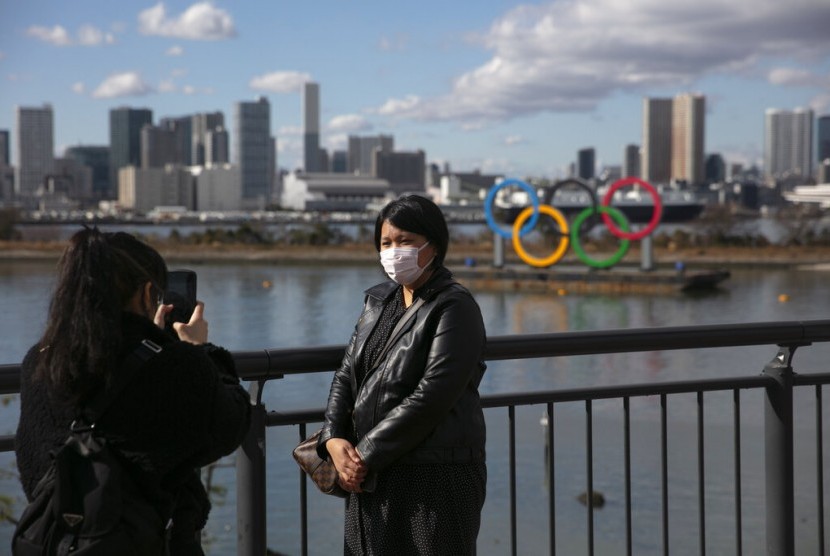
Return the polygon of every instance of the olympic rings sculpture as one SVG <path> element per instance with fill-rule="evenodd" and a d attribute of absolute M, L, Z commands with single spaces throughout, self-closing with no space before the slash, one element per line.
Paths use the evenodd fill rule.
<path fill-rule="evenodd" d="M 489 227 L 501 237 L 512 240 L 514 250 L 524 263 L 540 268 L 554 265 L 561 260 L 571 244 L 579 261 L 593 268 L 607 268 L 617 264 L 628 251 L 631 240 L 643 239 L 654 231 L 662 218 L 662 200 L 658 191 L 646 181 L 631 176 L 615 181 L 608 189 L 600 204 L 593 189 L 580 180 L 572 179 L 561 181 L 546 190 L 543 204 L 534 188 L 519 179 L 508 179 L 495 184 L 489 191 L 484 202 L 485 217 Z M 629 231 L 628 220 L 622 212 L 611 205 L 615 192 L 627 185 L 641 185 L 653 198 L 653 214 L 647 225 L 639 231 Z M 610 258 L 600 260 L 590 257 L 583 249 L 580 238 L 581 230 L 588 219 L 599 214 L 606 227 L 613 235 L 621 240 L 619 248 Z M 558 245 L 548 257 L 535 257 L 527 252 L 521 242 L 521 238 L 534 229 L 541 213 L 551 217 L 559 228 L 560 237 Z M 527 192 L 531 205 L 519 213 L 509 230 L 496 223 L 493 213 L 493 206 L 498 192 L 508 186 L 515 186 Z M 562 211 L 551 204 L 557 189 L 571 183 L 587 191 L 592 203 L 581 211 L 570 226 Z"/>

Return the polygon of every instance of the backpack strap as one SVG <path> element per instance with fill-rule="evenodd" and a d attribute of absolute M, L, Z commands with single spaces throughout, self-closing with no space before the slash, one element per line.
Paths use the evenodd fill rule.
<path fill-rule="evenodd" d="M 84 409 L 81 415 L 87 425 L 94 425 L 106 411 L 118 396 L 132 380 L 140 368 L 150 359 L 162 351 L 162 347 L 148 339 L 143 339 L 135 349 L 125 359 L 120 368 L 119 372 L 114 375 L 109 386 L 98 393 Z M 75 422 L 71 429 L 77 430 Z"/>

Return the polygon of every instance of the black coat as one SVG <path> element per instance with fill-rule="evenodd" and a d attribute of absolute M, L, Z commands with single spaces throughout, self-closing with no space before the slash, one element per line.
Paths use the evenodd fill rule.
<path fill-rule="evenodd" d="M 123 361 L 143 339 L 149 339 L 162 347 L 162 351 L 142 366 L 99 421 L 96 426 L 129 463 L 143 491 L 161 510 L 174 507 L 173 544 L 192 542 L 196 534 L 205 524 L 210 505 L 196 470 L 232 452 L 242 441 L 250 423 L 250 403 L 248 394 L 240 384 L 230 354 L 225 350 L 209 344 L 198 346 L 179 341 L 158 328 L 148 319 L 125 312 L 122 321 L 123 349 L 118 360 Z M 34 488 L 49 466 L 49 453 L 62 445 L 68 436 L 69 426 L 78 413 L 64 393 L 48 391 L 45 383 L 31 379 L 40 347 L 34 346 L 24 358 L 21 375 L 21 413 L 15 440 L 17 463 L 24 492 L 31 501 Z"/>
<path fill-rule="evenodd" d="M 390 280 L 367 290 L 364 307 L 348 346 L 340 369 L 335 373 L 328 400 L 325 422 L 317 449 L 322 457 L 326 456 L 325 442 L 331 438 L 345 438 L 354 443 L 372 473 L 381 471 L 393 463 L 458 463 L 484 460 L 486 431 L 478 390 L 485 366 L 482 360 L 486 336 L 480 309 L 470 293 L 452 279 L 448 270 L 440 268 L 416 294 L 425 301 L 416 311 L 390 339 L 387 349 L 367 374 L 361 385 L 357 384 L 354 371 L 358 366 L 367 339 L 372 332 L 385 304 L 389 302 L 399 286 Z"/>

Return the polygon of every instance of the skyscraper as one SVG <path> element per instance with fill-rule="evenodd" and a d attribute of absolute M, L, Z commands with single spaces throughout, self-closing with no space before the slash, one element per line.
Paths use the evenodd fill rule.
<path fill-rule="evenodd" d="M 122 107 L 110 110 L 110 187 L 105 198 L 116 198 L 118 193 L 118 172 L 122 167 L 131 166 L 139 167 L 141 163 L 141 130 L 145 124 L 152 124 L 152 110 L 144 108 L 137 109 L 126 107 Z"/>
<path fill-rule="evenodd" d="M 30 107 L 16 107 L 16 134 L 17 138 L 16 149 L 17 162 L 16 169 L 15 192 L 17 196 L 24 198 L 32 197 L 40 185 L 44 184 L 44 178 L 54 171 L 54 136 L 53 113 L 51 105 L 47 104 L 40 108 Z"/>
<path fill-rule="evenodd" d="M 622 177 L 640 177 L 641 172 L 640 167 L 640 147 L 635 144 L 630 144 L 625 147 L 623 160 Z"/>
<path fill-rule="evenodd" d="M 830 159 L 830 114 L 821 116 L 817 120 L 817 162 L 821 163 L 825 160 Z"/>
<path fill-rule="evenodd" d="M 110 150 L 108 146 L 77 146 L 67 148 L 64 154 L 65 158 L 74 160 L 83 166 L 91 168 L 92 189 L 91 193 L 93 198 L 99 200 L 105 198 L 110 184 L 110 170 L 109 157 Z"/>
<path fill-rule="evenodd" d="M 702 183 L 704 176 L 705 97 L 701 95 L 687 94 L 682 94 L 674 97 L 672 105 L 671 174 L 672 180 L 682 180 L 692 183 Z"/>
<path fill-rule="evenodd" d="M 348 172 L 359 175 L 370 176 L 376 175 L 373 167 L 374 161 L 374 149 L 380 149 L 385 152 L 390 152 L 394 150 L 394 138 L 388 135 L 366 136 L 365 137 L 353 136 L 348 136 Z"/>
<path fill-rule="evenodd" d="M 236 146 L 233 150 L 233 162 L 239 166 L 241 180 L 242 200 L 248 200 L 247 206 L 262 206 L 270 200 L 270 190 L 271 172 L 269 166 L 275 155 L 270 152 L 273 143 L 270 136 L 270 105 L 266 97 L 260 97 L 254 102 L 239 102 L 234 105 L 234 131 L 233 136 Z"/>
<path fill-rule="evenodd" d="M 5 167 L 11 165 L 10 154 L 10 147 L 9 130 L 0 130 L 0 167 Z"/>
<path fill-rule="evenodd" d="M 595 177 L 595 148 L 585 148 L 578 151 L 577 167 L 578 177 L 585 180 L 589 180 Z"/>
<path fill-rule="evenodd" d="M 312 172 L 318 172 L 322 171 L 321 165 L 320 144 L 320 117 L 319 84 L 312 82 L 306 82 L 303 87 L 304 142 L 304 168 L 307 173 Z"/>
<path fill-rule="evenodd" d="M 643 106 L 643 140 L 641 168 L 642 178 L 646 181 L 653 183 L 668 183 L 671 178 L 671 150 L 672 128 L 672 100 L 661 98 L 645 98 Z"/>
<path fill-rule="evenodd" d="M 790 177 L 804 179 L 812 177 L 812 156 L 813 110 L 800 108 L 794 110 L 767 109 L 765 115 L 764 166 L 765 175 L 769 181 Z"/>
<path fill-rule="evenodd" d="M 200 166 L 204 165 L 209 156 L 206 152 L 207 133 L 215 131 L 219 129 L 224 129 L 224 116 L 222 112 L 215 112 L 213 113 L 199 113 L 192 116 L 191 133 L 192 133 L 191 148 L 191 164 Z M 213 158 L 213 153 L 209 158 Z M 223 162 L 228 162 L 226 158 Z"/>
<path fill-rule="evenodd" d="M 703 181 L 704 171 L 705 97 L 701 95 L 682 94 L 670 99 L 644 98 L 643 123 L 643 141 L 641 171 L 644 180 L 655 183 L 666 183 L 673 180 L 680 180 L 698 184 Z"/>

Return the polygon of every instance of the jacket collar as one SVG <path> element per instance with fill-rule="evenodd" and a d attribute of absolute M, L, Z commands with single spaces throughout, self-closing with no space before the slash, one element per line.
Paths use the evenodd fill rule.
<path fill-rule="evenodd" d="M 450 271 L 444 266 L 437 267 L 427 282 L 414 292 L 415 297 L 423 298 L 425 301 L 455 282 Z M 368 289 L 364 293 L 368 296 L 381 301 L 388 299 L 400 286 L 392 280 L 387 280 Z"/>

